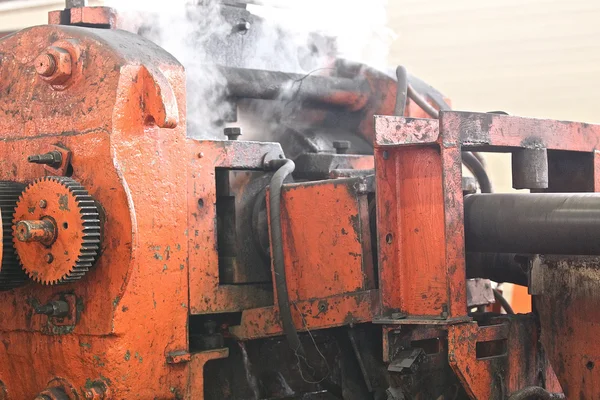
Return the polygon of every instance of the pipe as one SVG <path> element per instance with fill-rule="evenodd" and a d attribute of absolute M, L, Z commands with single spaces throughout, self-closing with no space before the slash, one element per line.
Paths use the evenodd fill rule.
<path fill-rule="evenodd" d="M 512 193 L 510 194 L 477 194 L 466 196 L 464 202 L 465 236 L 467 252 L 487 252 L 535 254 L 588 255 L 600 255 L 600 194 L 592 193 Z"/>
<path fill-rule="evenodd" d="M 494 298 L 502 307 L 505 310 L 506 314 L 513 315 L 515 314 L 513 309 L 512 308 L 509 303 L 500 292 L 498 289 L 493 289 Z"/>
<path fill-rule="evenodd" d="M 394 112 L 394 116 L 404 116 L 406 107 L 408 86 L 408 79 L 407 72 L 406 68 L 402 66 L 398 66 L 396 70 L 397 82 L 397 90 L 395 107 Z"/>
<path fill-rule="evenodd" d="M 270 231 L 271 249 L 279 313 L 288 344 L 295 353 L 298 358 L 300 368 L 300 359 L 305 364 L 310 371 L 303 372 L 316 382 L 321 384 L 329 393 L 333 398 L 342 399 L 342 389 L 335 383 L 330 380 L 329 374 L 317 381 L 313 377 L 314 368 L 308 364 L 305 351 L 300 339 L 292 317 L 289 298 L 284 260 L 284 254 L 281 224 L 281 192 L 284 181 L 295 170 L 295 165 L 293 161 L 288 159 L 272 161 L 269 166 L 278 168 L 271 180 L 270 185 L 269 203 Z"/>
<path fill-rule="evenodd" d="M 293 351 L 301 357 L 305 357 L 304 349 L 301 342 L 293 320 L 290 306 L 284 261 L 284 255 L 281 224 L 281 191 L 284 180 L 295 170 L 295 163 L 291 160 L 281 160 L 281 165 L 272 178 L 270 184 L 269 204 L 270 222 L 271 227 L 270 234 L 274 272 L 280 318 L 289 344 Z"/>
<path fill-rule="evenodd" d="M 424 99 L 412 86 L 413 85 L 407 84 L 407 93 L 409 98 L 410 98 L 430 116 L 435 119 L 439 119 L 439 112 Z"/>
<path fill-rule="evenodd" d="M 225 67 L 218 68 L 227 81 L 229 95 L 233 97 L 269 100 L 290 100 L 295 98 L 319 104 L 339 106 L 347 108 L 352 111 L 357 111 L 365 107 L 369 99 L 370 88 L 368 82 L 364 79 L 353 79 L 305 74 L 285 73 L 285 72 Z"/>
<path fill-rule="evenodd" d="M 474 176 L 478 182 L 482 193 L 492 193 L 492 187 L 491 182 L 485 168 L 480 160 L 474 154 L 470 152 L 464 151 L 462 154 L 462 160 L 464 164 Z"/>

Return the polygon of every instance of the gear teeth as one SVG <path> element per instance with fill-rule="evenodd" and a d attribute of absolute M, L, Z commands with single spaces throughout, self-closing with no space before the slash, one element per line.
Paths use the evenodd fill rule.
<path fill-rule="evenodd" d="M 25 185 L 19 183 L 7 181 L 0 181 L 0 221 L 3 234 L 2 237 L 3 244 L 2 253 L 0 256 L 0 290 L 9 290 L 22 285 L 26 282 L 27 276 L 21 267 L 12 241 L 12 221 L 13 213 L 17 203 L 21 196 Z"/>
<path fill-rule="evenodd" d="M 30 278 L 40 283 L 47 285 L 57 285 L 71 283 L 78 281 L 88 272 L 98 258 L 101 239 L 101 233 L 100 218 L 97 205 L 93 198 L 89 194 L 85 188 L 76 181 L 68 177 L 46 176 L 31 183 L 26 187 L 19 199 L 21 202 L 29 188 L 41 182 L 51 181 L 59 184 L 66 188 L 74 198 L 82 220 L 83 230 L 82 235 L 83 241 L 77 259 L 71 268 L 61 279 L 46 281 L 42 279 L 34 272 L 26 270 Z"/>

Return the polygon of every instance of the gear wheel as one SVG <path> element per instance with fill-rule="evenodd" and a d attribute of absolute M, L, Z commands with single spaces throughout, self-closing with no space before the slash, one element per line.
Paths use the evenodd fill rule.
<path fill-rule="evenodd" d="M 15 210 L 13 222 L 14 237 L 13 242 L 22 266 L 31 279 L 43 284 L 50 285 L 69 283 L 80 280 L 93 265 L 98 256 L 101 237 L 101 230 L 98 209 L 93 199 L 79 183 L 71 178 L 49 176 L 37 180 L 26 187 L 19 199 Z"/>
<path fill-rule="evenodd" d="M 16 182 L 6 181 L 0 181 L 0 220 L 1 224 L 0 237 L 0 290 L 9 290 L 22 285 L 26 282 L 27 276 L 20 266 L 17 257 L 12 240 L 12 219 L 15 208 L 20 195 L 24 189 L 25 185 Z"/>

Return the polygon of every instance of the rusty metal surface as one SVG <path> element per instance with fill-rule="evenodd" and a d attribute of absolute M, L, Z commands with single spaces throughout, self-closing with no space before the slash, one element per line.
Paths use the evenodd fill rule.
<path fill-rule="evenodd" d="M 55 376 L 66 377 L 82 397 L 87 383 L 108 378 L 113 398 L 172 398 L 176 392 L 186 393 L 189 368 L 185 365 L 175 368 L 164 362 L 166 353 L 187 348 L 186 323 L 188 316 L 186 209 L 187 199 L 184 191 L 173 190 L 172 182 L 185 182 L 187 166 L 185 152 L 185 116 L 184 71 L 177 61 L 151 43 L 122 31 L 90 30 L 74 27 L 48 26 L 32 28 L 3 39 L 0 45 L 3 60 L 0 69 L 0 152 L 8 156 L 0 159 L 0 179 L 30 182 L 45 175 L 44 165 L 28 164 L 26 156 L 44 152 L 50 146 L 61 143 L 72 151 L 73 178 L 80 182 L 103 207 L 105 240 L 98 263 L 81 282 L 58 288 L 32 284 L 0 294 L 3 345 L 0 354 L 4 361 L 0 369 L 0 377 L 11 397 L 17 399 L 35 398 Z M 85 63 L 79 63 L 66 88 L 55 88 L 40 77 L 34 67 L 34 59 L 49 46 L 66 39 L 80 50 Z M 70 291 L 86 305 L 75 328 L 54 327 L 51 332 L 46 329 L 47 316 L 34 314 L 33 304 L 46 304 L 63 291 Z"/>
<path fill-rule="evenodd" d="M 323 297 L 314 299 L 293 301 L 291 310 L 294 324 L 298 331 L 322 329 L 371 321 L 376 313 L 379 306 L 379 293 L 376 289 L 333 296 L 329 298 Z M 241 322 L 237 325 L 229 328 L 232 335 L 241 340 L 245 340 L 280 335 L 284 333 L 278 311 L 275 306 L 250 309 L 242 311 Z"/>
<path fill-rule="evenodd" d="M 476 322 L 456 325 L 448 327 L 448 355 L 450 364 L 469 395 L 473 399 L 505 399 L 517 390 L 530 386 L 544 385 L 548 362 L 541 350 L 538 338 L 538 330 L 535 318 L 532 314 L 500 317 L 491 320 L 484 325 L 480 325 Z"/>
<path fill-rule="evenodd" d="M 227 358 L 229 355 L 229 348 L 220 348 L 222 349 L 212 350 L 201 352 L 191 355 L 189 362 L 189 367 L 190 375 L 187 389 L 184 396 L 178 395 L 182 398 L 187 400 L 200 399 L 204 399 L 205 389 L 205 382 L 204 375 L 205 365 L 212 360 Z"/>
<path fill-rule="evenodd" d="M 315 180 L 327 179 L 333 171 L 338 169 L 367 170 L 373 169 L 374 165 L 374 161 L 373 156 L 368 155 L 348 154 L 314 153 L 304 153 L 295 159 L 296 167 L 294 175 L 300 178 Z"/>
<path fill-rule="evenodd" d="M 348 178 L 307 183 L 289 184 L 283 186 L 281 205 L 282 232 L 288 291 L 291 301 L 324 298 L 336 295 L 358 292 L 375 288 L 375 282 L 370 232 L 367 196 L 365 192 L 360 190 L 361 178 Z"/>
<path fill-rule="evenodd" d="M 591 399 L 600 397 L 600 351 L 596 345 L 598 329 L 598 313 L 600 309 L 600 300 L 598 296 L 598 288 L 600 284 L 600 261 L 595 257 L 568 257 L 546 256 L 541 259 L 539 272 L 541 280 L 535 289 L 534 303 L 540 317 L 541 331 L 541 340 L 567 398 L 580 398 Z"/>
<path fill-rule="evenodd" d="M 464 147 L 473 148 L 491 146 L 499 150 L 509 148 L 545 148 L 551 150 L 563 150 L 585 152 L 592 152 L 600 146 L 600 125 L 595 125 L 575 122 L 519 117 L 488 113 L 483 113 L 448 111 L 441 111 L 440 116 L 440 123 L 441 129 L 450 130 L 460 133 L 460 139 Z"/>
<path fill-rule="evenodd" d="M 80 6 L 78 7 L 72 7 L 64 10 L 52 11 L 48 13 L 48 24 L 53 25 L 69 25 L 102 28 L 117 29 L 118 25 L 118 17 L 115 9 L 108 7 L 92 7 Z"/>
<path fill-rule="evenodd" d="M 407 120 L 397 117 L 376 117 L 375 165 L 376 169 L 379 278 L 383 311 L 400 313 L 407 317 L 426 320 L 466 318 L 465 268 L 464 254 L 461 157 L 457 131 L 438 132 L 438 120 Z M 423 146 L 414 139 L 419 138 L 431 145 Z"/>
<path fill-rule="evenodd" d="M 217 246 L 216 203 L 217 199 L 216 186 L 216 168 L 236 170 L 260 170 L 264 167 L 263 160 L 277 158 L 282 154 L 279 144 L 242 141 L 198 141 L 189 139 L 187 143 L 187 156 L 185 161 L 189 166 L 187 181 L 188 199 L 187 210 L 190 253 L 189 258 L 190 310 L 192 314 L 240 311 L 249 308 L 263 307 L 273 304 L 272 284 L 222 285 L 219 276 L 219 258 Z"/>

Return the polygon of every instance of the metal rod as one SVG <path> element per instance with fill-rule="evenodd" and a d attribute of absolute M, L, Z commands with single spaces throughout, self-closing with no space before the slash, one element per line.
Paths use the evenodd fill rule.
<path fill-rule="evenodd" d="M 435 119 L 439 119 L 439 112 L 424 99 L 412 86 L 413 85 L 408 84 L 407 89 L 407 93 L 409 98 L 410 98 L 430 116 Z"/>
<path fill-rule="evenodd" d="M 464 208 L 466 250 L 473 252 L 490 252 L 536 254 L 595 255 L 600 255 L 600 194 L 592 193 L 545 193 L 535 194 L 520 193 L 516 194 L 473 194 L 465 197 Z"/>
<path fill-rule="evenodd" d="M 322 76 L 307 74 L 306 75 L 273 71 L 220 67 L 220 71 L 227 81 L 229 93 L 232 97 L 286 101 L 297 99 L 317 103 L 345 107 L 353 111 L 359 110 L 365 107 L 369 98 L 369 86 L 367 80 Z"/>
<path fill-rule="evenodd" d="M 396 70 L 397 82 L 397 91 L 395 107 L 394 111 L 394 115 L 399 116 L 404 116 L 407 99 L 408 83 L 408 79 L 407 72 L 406 68 L 402 66 L 398 66 Z"/>

